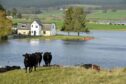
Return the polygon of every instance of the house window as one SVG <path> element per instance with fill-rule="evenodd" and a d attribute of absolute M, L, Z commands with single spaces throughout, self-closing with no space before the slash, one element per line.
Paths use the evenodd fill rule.
<path fill-rule="evenodd" d="M 46 34 L 46 31 L 43 31 L 43 34 Z"/>
<path fill-rule="evenodd" d="M 38 26 L 35 27 L 38 28 Z"/>
<path fill-rule="evenodd" d="M 52 29 L 56 28 L 55 27 L 55 25 L 52 25 Z"/>
<path fill-rule="evenodd" d="M 32 26 L 33 28 L 33 25 Z"/>
<path fill-rule="evenodd" d="M 23 25 L 22 24 L 22 28 L 25 28 L 27 26 Z"/>

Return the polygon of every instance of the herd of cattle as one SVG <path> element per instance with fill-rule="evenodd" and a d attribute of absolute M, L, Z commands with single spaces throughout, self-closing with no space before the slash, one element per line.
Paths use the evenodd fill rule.
<path fill-rule="evenodd" d="M 51 64 L 52 56 L 51 52 L 46 52 L 44 53 L 40 52 L 36 52 L 31 54 L 29 53 L 27 53 L 23 54 L 24 60 L 24 64 L 26 73 L 28 72 L 26 71 L 32 72 L 33 68 L 36 72 L 36 67 L 40 66 L 42 59 L 44 60 L 45 64 L 44 66 L 51 66 L 62 67 L 59 65 L 54 64 L 56 65 L 49 65 Z M 99 72 L 100 70 L 100 66 L 99 66 L 95 64 L 83 64 L 81 65 L 76 65 L 82 67 L 83 67 L 87 69 L 93 69 Z M 0 73 L 12 70 L 19 69 L 20 69 L 20 66 L 5 66 L 7 67 L 2 68 L 4 67 L 0 68 Z"/>
<path fill-rule="evenodd" d="M 42 60 L 42 57 L 45 63 L 44 67 L 45 66 L 50 66 L 51 60 L 52 60 L 52 56 L 51 52 L 45 52 L 44 54 L 40 52 L 34 52 L 36 53 L 29 54 L 27 53 L 23 55 L 24 57 L 24 62 L 26 73 L 28 68 L 29 68 L 29 72 L 31 72 L 34 66 L 34 70 L 36 71 L 36 68 L 38 65 L 39 67 Z M 82 67 L 83 67 L 87 69 L 93 69 L 99 72 L 100 70 L 100 66 L 99 66 L 95 64 L 83 64 L 79 66 Z M 53 65 L 56 66 L 58 65 Z"/>
<path fill-rule="evenodd" d="M 44 54 L 41 52 L 37 52 L 30 54 L 31 53 L 27 53 L 23 54 L 24 58 L 24 64 L 26 72 L 27 72 L 27 68 L 28 69 L 30 73 L 34 67 L 35 72 L 36 70 L 36 68 L 38 65 L 39 67 L 42 60 L 42 57 L 45 63 L 45 66 L 50 66 L 51 60 L 52 60 L 52 56 L 51 52 L 45 52 Z M 43 55 L 42 56 L 42 54 L 43 54 Z"/>

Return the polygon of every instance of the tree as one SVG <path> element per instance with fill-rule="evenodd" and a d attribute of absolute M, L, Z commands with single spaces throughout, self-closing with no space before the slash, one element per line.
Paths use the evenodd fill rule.
<path fill-rule="evenodd" d="M 74 32 L 78 32 L 78 36 L 79 36 L 79 32 L 86 32 L 86 23 L 85 25 L 86 19 L 86 15 L 83 10 L 83 8 L 77 7 L 76 7 L 72 10 L 74 11 L 73 14 L 74 28 Z"/>
<path fill-rule="evenodd" d="M 106 13 L 108 12 L 107 9 L 102 9 L 104 10 L 101 12 Z"/>
<path fill-rule="evenodd" d="M 9 19 L 6 18 L 6 14 L 5 9 L 4 11 L 2 7 L 2 10 L 0 7 L 0 39 L 6 39 L 9 33 L 10 34 L 11 33 L 11 29 L 12 23 Z"/>
<path fill-rule="evenodd" d="M 13 8 L 12 11 L 12 16 L 15 17 L 16 17 L 17 13 L 17 9 L 15 8 Z"/>
<path fill-rule="evenodd" d="M 42 12 L 38 9 L 37 9 L 33 12 L 36 14 L 40 14 Z"/>
<path fill-rule="evenodd" d="M 78 32 L 78 36 L 79 36 L 79 32 L 88 32 L 88 28 L 86 28 L 86 23 L 85 25 L 86 21 L 86 15 L 83 9 L 84 8 L 76 7 L 72 7 L 68 8 L 68 9 L 65 13 L 64 22 L 64 26 L 63 24 L 62 31 L 72 32 L 70 31 L 77 32 Z"/>
<path fill-rule="evenodd" d="M 69 36 L 69 32 L 73 29 L 72 21 L 72 17 L 73 9 L 71 6 L 67 11 L 66 9 L 64 20 L 64 24 L 61 30 L 63 31 L 67 31 Z"/>
<path fill-rule="evenodd" d="M 0 5 L 0 10 L 3 11 L 5 10 L 1 4 Z"/>
<path fill-rule="evenodd" d="M 22 18 L 22 14 L 20 12 L 17 14 L 17 18 Z"/>
<path fill-rule="evenodd" d="M 117 9 L 112 9 L 112 12 L 117 12 Z"/>
<path fill-rule="evenodd" d="M 9 17 L 11 15 L 11 11 L 9 10 L 8 9 L 6 13 Z"/>

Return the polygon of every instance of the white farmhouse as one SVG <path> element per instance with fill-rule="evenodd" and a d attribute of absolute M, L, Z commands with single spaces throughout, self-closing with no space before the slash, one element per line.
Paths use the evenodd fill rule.
<path fill-rule="evenodd" d="M 17 34 L 25 35 L 38 36 L 49 36 L 56 35 L 56 25 L 54 23 L 50 24 L 42 24 L 40 20 L 38 19 L 36 20 L 34 20 L 31 24 L 27 23 L 26 24 L 22 23 L 23 24 L 18 24 L 17 28 L 18 27 L 17 31 L 19 32 Z"/>
<path fill-rule="evenodd" d="M 40 36 L 41 35 L 42 23 L 38 20 L 36 20 L 32 22 L 31 27 L 31 36 Z"/>

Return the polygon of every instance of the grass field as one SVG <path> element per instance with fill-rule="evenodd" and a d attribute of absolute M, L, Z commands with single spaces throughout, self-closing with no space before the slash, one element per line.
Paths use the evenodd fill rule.
<path fill-rule="evenodd" d="M 122 19 L 126 19 L 126 10 L 118 10 L 115 12 L 110 11 L 112 10 L 108 10 L 107 13 L 103 13 L 103 10 L 99 10 L 95 11 L 92 13 L 88 15 L 87 16 L 88 20 L 89 18 L 93 18 L 105 20 L 112 20 L 110 19 L 114 20 L 112 19 L 118 19 L 116 20 L 120 19 L 118 20 Z"/>
<path fill-rule="evenodd" d="M 125 84 L 126 80 L 126 69 L 116 69 L 111 71 L 111 72 L 104 70 L 103 70 L 99 72 L 92 70 L 87 70 L 83 68 L 72 68 L 68 67 L 70 68 L 40 68 L 36 70 L 38 71 L 34 71 L 31 73 L 25 73 L 25 70 L 17 70 L 11 71 L 4 73 L 0 73 L 0 84 Z"/>
<path fill-rule="evenodd" d="M 102 24 L 88 23 L 87 26 L 89 29 L 90 30 L 115 30 L 126 31 L 126 26 L 122 25 L 112 25 Z"/>

